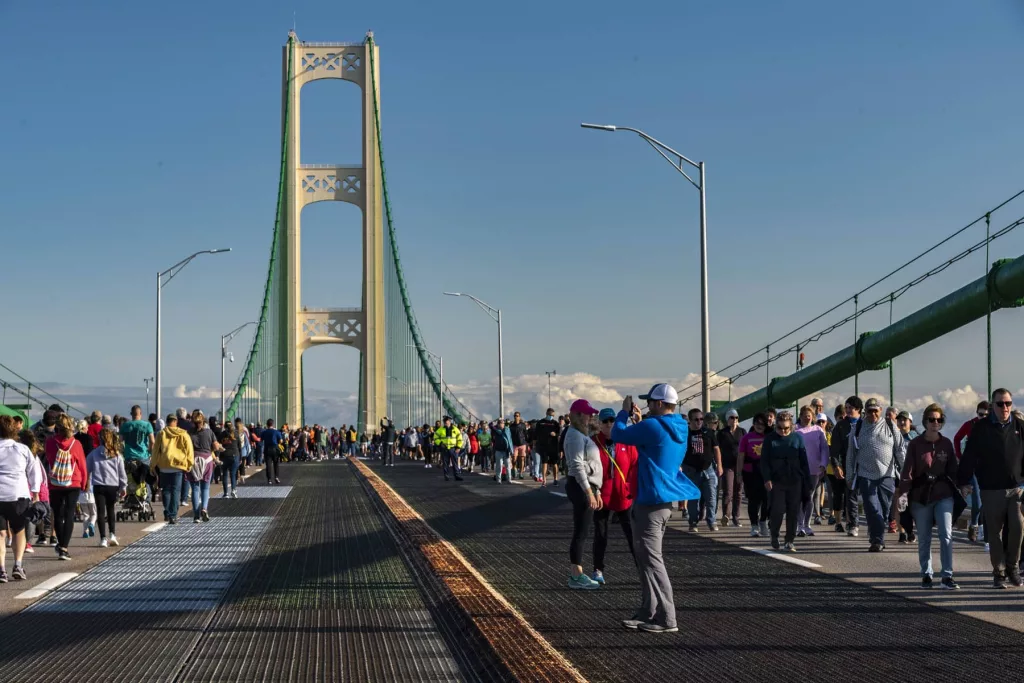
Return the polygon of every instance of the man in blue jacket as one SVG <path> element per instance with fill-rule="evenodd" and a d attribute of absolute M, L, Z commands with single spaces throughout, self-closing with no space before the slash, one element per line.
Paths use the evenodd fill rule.
<path fill-rule="evenodd" d="M 652 633 L 678 632 L 672 589 L 662 555 L 662 541 L 671 513 L 672 501 L 695 500 L 700 499 L 700 490 L 679 470 L 686 452 L 688 431 L 687 422 L 676 412 L 678 399 L 677 391 L 667 383 L 659 383 L 639 398 L 647 401 L 649 413 L 647 420 L 642 420 L 639 407 L 634 404 L 631 396 L 626 396 L 610 436 L 614 442 L 637 447 L 638 452 L 637 471 L 637 487 L 632 508 L 635 552 L 641 580 L 641 607 L 633 617 L 622 622 L 627 629 L 638 629 Z"/>

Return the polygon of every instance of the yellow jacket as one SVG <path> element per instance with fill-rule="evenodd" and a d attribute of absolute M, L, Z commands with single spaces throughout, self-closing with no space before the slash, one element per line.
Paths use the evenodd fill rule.
<path fill-rule="evenodd" d="M 441 427 L 437 428 L 434 433 L 434 444 L 450 449 L 454 448 L 461 449 L 463 445 L 463 437 L 461 431 L 453 425 L 449 428 Z"/>
<path fill-rule="evenodd" d="M 159 468 L 165 471 L 170 470 L 189 471 L 192 467 L 194 459 L 194 451 L 191 436 L 183 429 L 177 427 L 167 426 L 156 435 L 150 466 L 152 470 Z"/>

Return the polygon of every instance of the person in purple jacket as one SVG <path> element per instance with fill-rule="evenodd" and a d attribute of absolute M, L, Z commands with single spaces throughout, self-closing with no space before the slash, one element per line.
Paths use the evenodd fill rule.
<path fill-rule="evenodd" d="M 823 415 L 815 415 L 810 406 L 805 405 L 800 408 L 799 425 L 796 431 L 803 438 L 806 450 L 811 483 L 812 498 L 802 502 L 797 534 L 799 537 L 814 536 L 814 532 L 810 525 L 810 521 L 813 509 L 813 494 L 824 475 L 829 462 L 829 447 L 825 432 L 816 422 L 827 418 Z"/>

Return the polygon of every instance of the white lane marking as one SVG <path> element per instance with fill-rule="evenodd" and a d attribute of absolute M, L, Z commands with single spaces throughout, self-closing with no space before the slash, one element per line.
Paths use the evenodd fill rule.
<path fill-rule="evenodd" d="M 548 491 L 551 495 L 555 495 L 563 498 L 567 498 L 567 494 L 561 492 L 553 491 Z"/>
<path fill-rule="evenodd" d="M 160 523 L 155 523 L 143 528 L 142 531 L 144 533 L 149 533 L 154 532 L 162 528 L 168 524 L 165 522 L 158 522 Z"/>
<path fill-rule="evenodd" d="M 760 548 L 746 547 L 741 546 L 741 549 L 775 559 L 786 562 L 806 568 L 817 569 L 821 568 L 821 565 L 810 562 L 779 553 L 773 550 Z"/>
<path fill-rule="evenodd" d="M 15 599 L 35 599 L 41 597 L 50 591 L 55 589 L 79 575 L 77 573 L 67 572 L 65 573 L 59 573 L 48 579 L 38 584 L 36 588 L 25 591 L 15 596 Z"/>

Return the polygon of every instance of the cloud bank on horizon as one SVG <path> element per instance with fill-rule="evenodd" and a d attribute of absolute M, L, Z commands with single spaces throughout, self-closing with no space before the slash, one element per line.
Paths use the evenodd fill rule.
<path fill-rule="evenodd" d="M 559 413 L 567 412 L 569 405 L 576 399 L 585 398 L 598 408 L 607 407 L 618 408 L 626 394 L 635 396 L 647 391 L 660 378 L 603 378 L 588 372 L 552 376 L 550 386 L 550 405 Z M 134 403 L 145 407 L 145 392 L 143 388 L 121 387 L 82 387 L 54 383 L 40 386 L 84 412 L 97 409 L 107 414 L 126 414 Z M 948 414 L 947 429 L 954 428 L 974 415 L 977 403 L 986 397 L 968 384 L 963 387 L 937 389 L 896 401 L 897 408 L 910 410 L 919 425 L 922 410 L 933 401 L 941 404 Z M 351 424 L 355 419 L 359 399 L 353 392 L 307 389 L 305 398 L 308 422 L 332 425 Z M 548 377 L 542 374 L 511 377 L 505 379 L 505 402 L 507 415 L 519 410 L 527 419 L 542 416 L 548 405 Z M 211 387 L 178 385 L 164 389 L 164 413 L 181 406 L 189 409 L 198 408 L 208 414 L 216 414 L 220 407 L 220 389 Z M 474 412 L 487 418 L 496 417 L 498 412 L 497 381 L 489 382 L 472 382 L 449 387 Z M 699 390 L 699 374 L 691 373 L 684 377 L 667 380 L 679 389 L 696 384 L 690 391 L 680 391 L 684 397 Z M 844 401 L 848 395 L 832 391 L 814 394 L 821 397 L 829 411 Z M 761 388 L 755 385 L 733 385 L 732 397 L 739 397 Z M 712 400 L 726 400 L 729 396 L 728 387 L 712 390 Z M 875 397 L 887 405 L 888 397 L 879 392 L 861 391 L 861 398 Z M 699 406 L 699 399 L 694 399 L 686 407 Z M 1023 388 L 1014 395 L 1024 395 Z"/>

